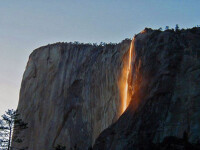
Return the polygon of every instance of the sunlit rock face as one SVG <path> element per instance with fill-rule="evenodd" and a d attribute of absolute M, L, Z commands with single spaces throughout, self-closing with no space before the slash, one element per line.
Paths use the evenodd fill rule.
<path fill-rule="evenodd" d="M 94 150 L 129 150 L 170 149 L 168 145 L 172 144 L 175 149 L 185 149 L 188 142 L 193 143 L 200 143 L 200 29 L 196 28 L 188 30 L 183 30 L 175 32 L 169 30 L 164 32 L 147 29 L 135 36 L 133 49 L 132 68 L 132 77 L 130 82 L 133 95 L 129 106 L 123 115 L 119 118 L 117 122 L 101 133 L 94 145 Z M 191 149 L 198 145 L 190 145 L 190 149 Z"/>
<path fill-rule="evenodd" d="M 123 65 L 123 60 L 128 52 L 131 40 L 126 40 L 121 43 L 113 45 L 111 43 L 104 46 L 94 46 L 87 44 L 82 44 L 60 43 L 46 46 L 35 50 L 30 56 L 23 78 L 20 94 L 20 98 L 18 108 L 23 120 L 28 123 L 28 129 L 21 132 L 24 140 L 18 147 L 27 146 L 29 150 L 50 150 L 58 144 L 66 147 L 66 149 L 75 149 L 88 150 L 92 145 L 99 134 L 102 131 L 118 119 L 121 112 L 121 103 L 119 95 L 118 83 Z"/>

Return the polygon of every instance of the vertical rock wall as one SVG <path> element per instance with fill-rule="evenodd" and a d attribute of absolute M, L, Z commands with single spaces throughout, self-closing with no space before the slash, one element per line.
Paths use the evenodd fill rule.
<path fill-rule="evenodd" d="M 188 148 L 189 142 L 193 144 L 200 143 L 200 28 L 194 28 L 192 29 L 175 31 L 169 30 L 163 32 L 156 30 L 147 29 L 135 36 L 134 42 L 132 76 L 130 83 L 132 87 L 131 91 L 133 94 L 131 102 L 129 106 L 125 112 L 116 123 L 101 133 L 95 143 L 94 150 L 145 150 L 154 149 L 161 149 L 165 150 L 164 147 L 159 147 L 159 144 L 169 142 L 167 145 L 169 149 L 170 140 L 174 148 L 179 150 L 188 149 L 194 149 L 192 147 Z"/>
<path fill-rule="evenodd" d="M 73 149 L 78 148 L 82 150 L 87 150 L 91 147 L 99 133 L 113 123 L 120 115 L 121 104 L 119 95 L 118 82 L 123 65 L 123 59 L 130 46 L 130 40 L 126 40 L 119 44 L 114 45 L 110 44 L 103 46 L 94 46 L 87 44 L 81 44 L 59 43 L 42 47 L 35 50 L 30 56 L 22 81 L 18 110 L 23 120 L 28 123 L 28 129 L 22 131 L 21 135 L 24 139 L 23 143 L 19 144 L 13 143 L 13 145 L 20 146 L 28 146 L 28 150 L 50 150 L 58 144 L 64 146 L 68 149 L 72 148 Z"/>

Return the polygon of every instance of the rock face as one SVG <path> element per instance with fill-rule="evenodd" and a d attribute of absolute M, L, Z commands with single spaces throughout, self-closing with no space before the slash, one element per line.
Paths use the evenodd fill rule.
<path fill-rule="evenodd" d="M 58 144 L 66 147 L 66 149 L 75 149 L 88 150 L 92 145 L 99 134 L 102 131 L 119 118 L 121 103 L 119 96 L 118 82 L 123 65 L 123 60 L 127 53 L 130 45 L 131 40 L 126 40 L 119 44 L 107 44 L 104 46 L 96 46 L 88 44 L 59 43 L 42 47 L 35 50 L 30 56 L 22 81 L 18 110 L 24 122 L 28 123 L 28 129 L 22 131 L 21 135 L 24 140 L 22 144 L 13 143 L 13 145 L 20 147 L 27 146 L 29 150 L 50 150 Z"/>
<path fill-rule="evenodd" d="M 89 150 L 94 143 L 93 150 L 159 150 L 186 149 L 190 150 L 195 149 L 200 149 L 200 39 L 200 28 L 193 28 L 193 29 L 173 31 L 169 30 L 162 32 L 158 30 L 146 29 L 136 36 L 133 41 L 133 52 L 131 73 L 129 77 L 128 95 L 132 95 L 129 106 L 120 118 L 122 102 L 120 100 L 120 93 L 118 85 L 124 65 L 128 57 L 128 52 L 130 45 L 130 41 L 126 40 L 121 43 L 113 45 L 97 46 L 85 44 L 59 43 L 42 47 L 34 51 L 30 56 L 22 82 L 18 110 L 23 121 L 28 123 L 28 129 L 23 130 L 19 136 L 23 137 L 24 141 L 20 144 L 12 143 L 15 147 L 28 147 L 29 150 L 53 150 L 56 145 L 60 145 L 65 146 L 67 150 Z"/>
<path fill-rule="evenodd" d="M 147 29 L 135 36 L 133 52 L 132 75 L 130 82 L 132 88 L 129 89 L 133 94 L 130 104 L 124 114 L 119 118 L 117 122 L 101 133 L 96 141 L 93 150 L 122 150 L 159 149 L 193 149 L 196 145 L 196 149 L 200 149 L 197 145 L 200 141 L 200 28 L 194 28 L 192 29 L 177 31 L 168 30 L 163 32 Z M 165 144 L 157 145 L 160 143 L 164 143 Z M 174 145 L 170 148 L 170 144 Z"/>

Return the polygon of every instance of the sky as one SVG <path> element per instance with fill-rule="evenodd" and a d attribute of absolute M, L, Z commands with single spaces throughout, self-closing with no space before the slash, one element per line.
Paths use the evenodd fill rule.
<path fill-rule="evenodd" d="M 174 28 L 176 24 L 179 24 L 180 28 L 189 28 L 200 24 L 200 0 L 117 0 L 0 0 L 0 115 L 4 113 L 5 110 L 17 107 L 19 96 L 19 92 L 22 78 L 29 56 L 33 50 L 41 46 L 57 42 L 66 42 L 75 41 L 95 43 L 104 42 L 119 42 L 126 38 L 131 38 L 146 27 L 156 28 L 157 29 L 161 27 L 164 29 L 166 25 Z"/>

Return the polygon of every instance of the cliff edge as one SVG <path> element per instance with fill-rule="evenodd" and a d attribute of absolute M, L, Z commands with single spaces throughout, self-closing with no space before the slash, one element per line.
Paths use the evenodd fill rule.
<path fill-rule="evenodd" d="M 118 44 L 94 45 L 87 44 L 59 43 L 49 45 L 36 49 L 30 56 L 22 81 L 18 110 L 24 122 L 28 122 L 28 128 L 20 133 L 24 140 L 19 146 L 27 146 L 29 150 L 53 150 L 58 144 L 64 146 L 68 149 L 73 150 L 77 149 L 84 150 L 92 149 L 92 144 L 94 150 L 170 150 L 174 149 L 179 150 L 187 150 L 200 149 L 200 39 L 200 28 L 161 31 L 147 28 L 135 36 L 131 44 L 131 40 L 125 40 Z M 120 100 L 120 93 L 119 82 L 121 79 L 124 68 L 131 57 L 131 65 L 127 80 L 127 97 L 130 96 L 130 103 L 125 111 L 121 116 L 122 110 L 122 106 L 124 102 Z"/>
<path fill-rule="evenodd" d="M 118 82 L 123 64 L 123 59 L 129 48 L 131 40 L 125 40 L 121 43 L 117 44 L 107 44 L 98 46 L 89 44 L 59 43 L 45 46 L 37 49 L 31 54 L 24 73 L 22 82 L 18 107 L 18 111 L 24 122 L 28 123 L 28 128 L 20 133 L 24 140 L 22 143 L 18 144 L 18 147 L 28 147 L 29 150 L 49 150 L 53 149 L 58 145 L 66 146 L 66 149 L 77 149 L 88 150 L 93 145 L 95 140 L 100 133 L 102 131 L 117 120 L 120 114 L 121 101 L 119 95 Z"/>
<path fill-rule="evenodd" d="M 118 121 L 100 134 L 95 143 L 94 150 L 151 150 L 149 149 L 167 150 L 200 149 L 199 145 L 200 143 L 200 66 L 200 28 L 192 28 L 194 29 L 180 30 L 175 31 L 171 30 L 162 31 L 156 30 L 146 29 L 135 37 L 133 41 L 134 45 L 132 51 L 133 51 L 132 66 L 132 76 L 129 84 L 133 87 L 129 89 L 133 93 L 130 104 L 122 116 L 118 120 Z"/>

